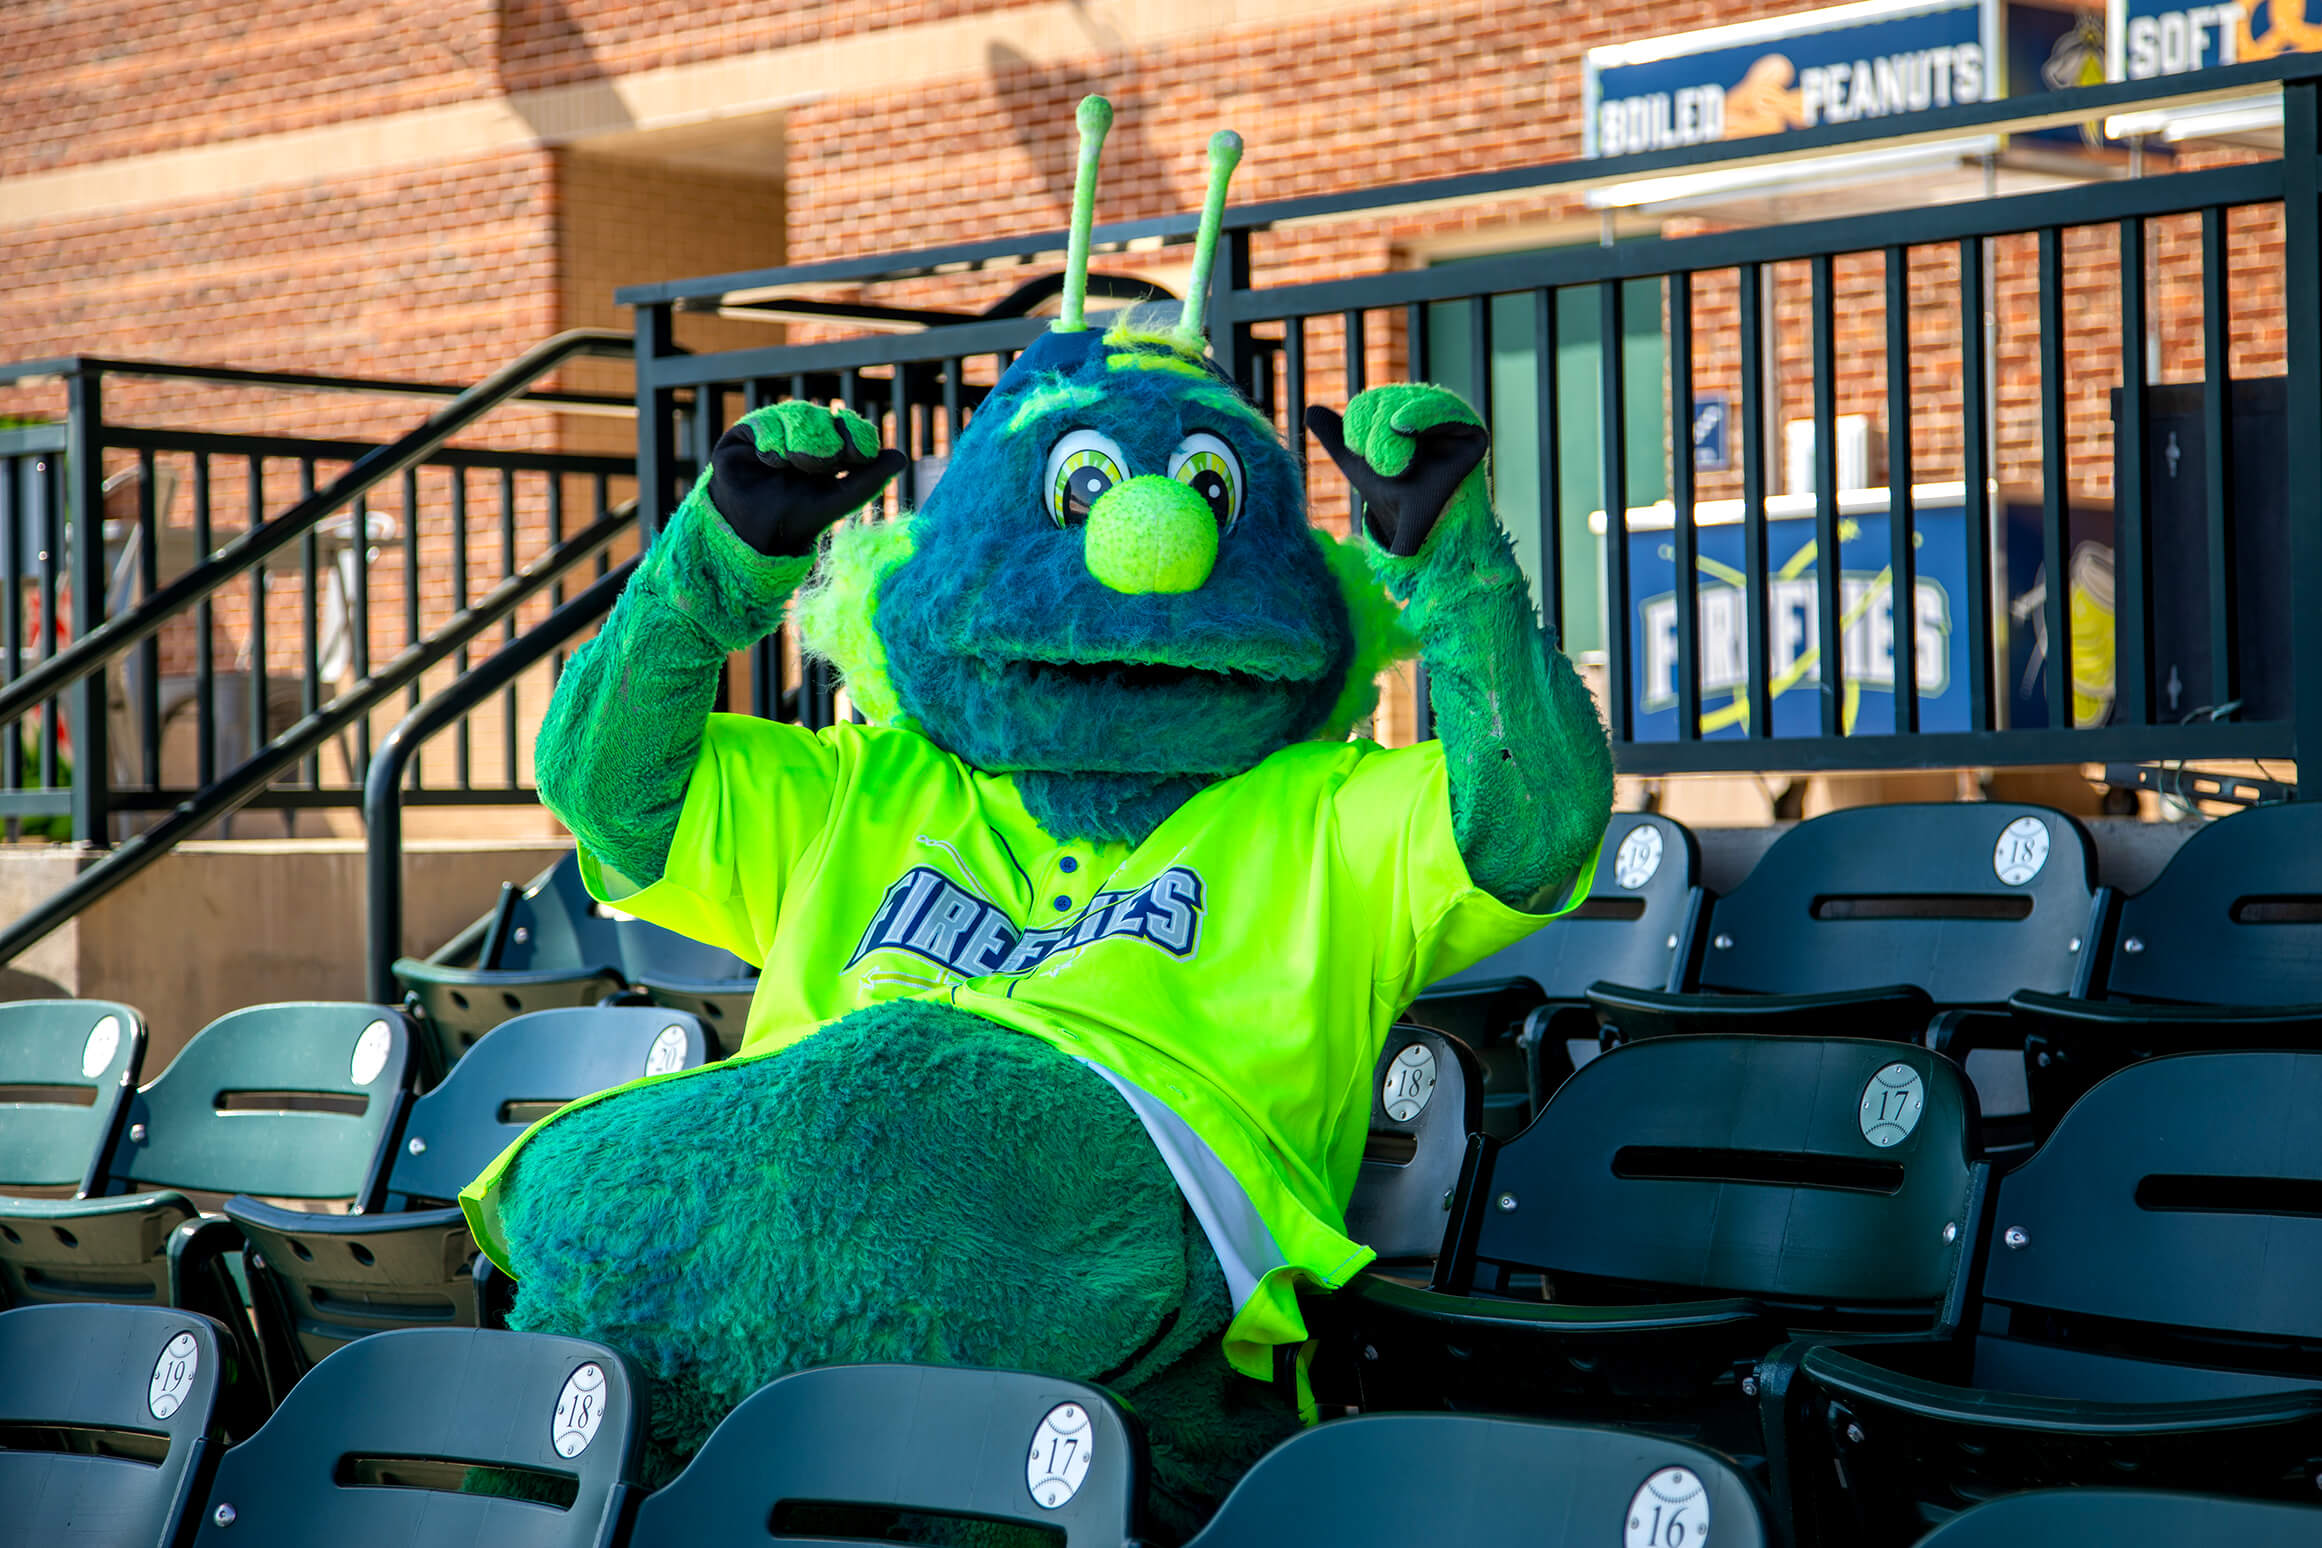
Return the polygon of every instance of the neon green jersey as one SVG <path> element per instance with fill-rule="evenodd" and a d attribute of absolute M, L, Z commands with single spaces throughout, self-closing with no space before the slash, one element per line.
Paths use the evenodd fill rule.
<path fill-rule="evenodd" d="M 1473 885 L 1455 844 L 1439 743 L 1388 752 L 1369 742 L 1300 743 L 1194 795 L 1141 845 L 1054 842 L 1030 818 L 1010 778 L 977 772 L 914 731 L 847 725 L 815 733 L 751 717 L 711 716 L 662 879 L 631 893 L 583 850 L 583 876 L 601 901 L 764 965 L 739 1058 L 773 1054 L 849 1012 L 888 998 L 937 997 L 1087 1061 L 1135 1107 L 1215 1248 L 1238 1307 L 1225 1346 L 1238 1369 L 1270 1375 L 1272 1346 L 1306 1338 L 1294 1295 L 1300 1281 L 1336 1288 L 1373 1256 L 1344 1234 L 1344 1212 L 1367 1136 L 1372 1071 L 1391 1023 L 1422 987 L 1535 930 L 1545 917 L 1515 910 Z M 462 1197 L 484 1249 L 505 1266 L 492 1202 L 514 1146 Z M 1593 856 L 1557 913 L 1586 897 Z"/>

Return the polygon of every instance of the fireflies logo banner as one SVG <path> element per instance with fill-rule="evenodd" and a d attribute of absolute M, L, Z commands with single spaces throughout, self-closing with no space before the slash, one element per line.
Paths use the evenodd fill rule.
<path fill-rule="evenodd" d="M 1997 0 L 1869 0 L 1800 15 L 1591 49 L 1585 58 L 1586 155 L 1615 156 L 1875 119 L 1985 101 L 2001 94 Z"/>

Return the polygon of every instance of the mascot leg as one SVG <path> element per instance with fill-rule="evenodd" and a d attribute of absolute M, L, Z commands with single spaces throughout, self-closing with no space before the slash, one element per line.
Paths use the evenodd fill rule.
<path fill-rule="evenodd" d="M 1135 1115 L 1101 1077 L 1047 1045 L 939 1003 L 895 1000 L 854 1013 L 779 1053 L 641 1087 L 547 1124 L 522 1150 L 504 1181 L 499 1211 L 519 1287 L 510 1326 L 602 1340 L 635 1358 L 652 1383 L 651 1478 L 666 1480 L 733 1406 L 775 1376 L 822 1363 L 905 1361 L 1030 1370 L 1108 1385 L 1146 1422 L 1164 1525 L 1196 1522 L 1256 1455 L 1295 1426 L 1286 1406 L 1227 1367 L 1218 1341 L 1232 1310 L 1216 1259 Z"/>

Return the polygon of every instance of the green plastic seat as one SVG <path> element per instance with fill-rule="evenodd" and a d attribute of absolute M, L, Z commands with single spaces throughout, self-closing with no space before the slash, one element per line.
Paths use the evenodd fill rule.
<path fill-rule="evenodd" d="M 708 1060 L 708 1038 L 693 1017 L 649 1007 L 592 1007 L 535 1012 L 504 1023 L 478 1042 L 444 1082 L 410 1104 L 387 1179 L 385 1212 L 326 1216 L 292 1210 L 244 1195 L 226 1200 L 222 1210 L 248 1240 L 252 1303 L 271 1365 L 302 1372 L 353 1338 L 397 1327 L 477 1326 L 476 1246 L 454 1199 L 540 1112 L 649 1074 L 697 1067 Z"/>
<path fill-rule="evenodd" d="M 1704 895 L 1699 885 L 1699 842 L 1683 825 L 1654 813 L 1615 813 L 1607 827 L 1592 893 L 1579 907 L 1473 966 L 1430 985 L 1411 1006 L 1406 1019 L 1452 1034 L 1476 1052 L 1486 1080 L 1484 1127 L 1497 1138 L 1512 1137 L 1572 1071 L 1597 1052 L 1597 1027 L 1587 1005 L 1589 987 L 1600 981 L 1653 989 L 1680 989 Z"/>
<path fill-rule="evenodd" d="M 1101 1390 L 1074 1382 L 1023 1373 L 911 1365 L 818 1367 L 780 1378 L 748 1397 L 725 1418 L 679 1476 L 641 1503 L 626 1548 L 701 1548 L 714 1544 L 808 1543 L 889 1538 L 904 1517 L 920 1528 L 949 1528 L 945 1535 L 907 1537 L 917 1541 L 976 1541 L 994 1526 L 1043 1528 L 1056 1548 L 1116 1548 L 1133 1537 L 1143 1474 L 1142 1441 Z"/>
<path fill-rule="evenodd" d="M 430 1079 L 440 1079 L 484 1034 L 508 1019 L 539 1010 L 594 1005 L 625 994 L 698 1017 L 710 1028 L 720 1058 L 738 1050 L 756 971 L 731 954 L 609 909 L 588 896 L 575 855 L 568 854 L 523 889 L 505 888 L 472 965 L 402 958 L 391 968 L 424 1030 Z"/>
<path fill-rule="evenodd" d="M 256 1435 L 224 1455 L 197 1519 L 199 1548 L 425 1548 L 455 1544 L 518 1548 L 600 1548 L 611 1543 L 636 1480 L 643 1424 L 641 1383 L 623 1356 L 602 1345 L 546 1335 L 454 1328 L 388 1332 L 347 1345 L 308 1373 Z"/>
<path fill-rule="evenodd" d="M 229 1382 L 230 1337 L 207 1319 L 176 1310 L 86 1305 L 25 1307 L 0 1314 L 0 1543 L 35 1548 L 169 1548 L 201 1487 L 218 1444 L 214 1429 Z"/>
<path fill-rule="evenodd" d="M 1998 1152 L 2021 1152 L 2035 1137 L 2020 1033 L 2003 1008 L 2019 990 L 2079 992 L 2088 980 L 2111 894 L 2096 886 L 2094 844 L 2076 819 L 2047 807 L 2003 803 L 1922 803 L 1843 809 L 1802 822 L 1767 849 L 1741 884 L 1706 908 L 1699 930 L 1698 961 L 1683 992 L 1608 983 L 1589 992 L 1608 1042 L 1711 1032 L 1927 1040 L 1957 1054 L 1979 1091 L 1986 1140 Z"/>
<path fill-rule="evenodd" d="M 1459 1040 L 1424 1026 L 1399 1024 L 1390 1030 L 1374 1073 L 1368 1144 L 1346 1212 L 1347 1235 L 1373 1249 L 1382 1265 L 1430 1264 L 1440 1248 L 1469 1138 L 1482 1127 L 1482 1082 L 1473 1053 Z"/>
<path fill-rule="evenodd" d="M 82 1196 L 98 1191 L 104 1155 L 120 1129 L 142 1062 L 147 1032 L 140 1012 L 115 1002 L 64 999 L 0 1003 L 0 1190 L 69 1189 Z"/>
<path fill-rule="evenodd" d="M 105 1196 L 76 1200 L 0 1198 L 0 1276 L 17 1304 L 79 1300 L 138 1302 L 196 1310 L 238 1330 L 247 1327 L 239 1278 L 241 1236 L 223 1217 L 203 1215 L 187 1192 L 222 1195 L 244 1192 L 374 1209 L 381 1200 L 393 1137 L 407 1098 L 410 1028 L 396 1008 L 345 1002 L 301 1002 L 248 1008 L 220 1018 L 189 1041 L 159 1078 L 132 1094 L 122 1127 L 101 1166 Z M 287 1385 L 287 1373 L 268 1372 L 277 1393 Z"/>
<path fill-rule="evenodd" d="M 1730 1459 L 1700 1446 L 1631 1431 L 1468 1415 L 1371 1415 L 1329 1422 L 1295 1436 L 1261 1459 L 1187 1548 L 1397 1548 L 1436 1543 L 1469 1548 L 1599 1548 L 1630 1543 L 1662 1548 L 1763 1548 L 1772 1541 L 1762 1497 Z"/>
<path fill-rule="evenodd" d="M 1576 1072 L 1527 1131 L 1503 1145 L 1479 1135 L 1472 1143 L 1431 1283 L 1422 1289 L 1370 1274 L 1316 1308 L 1358 1381 L 1365 1411 L 1440 1407 L 1677 1424 L 1734 1454 L 1757 1455 L 1765 1444 L 1754 1389 L 1759 1358 L 1789 1336 L 1945 1340 L 1956 1327 L 1989 1168 L 1976 1159 L 1974 1094 L 1954 1064 L 1926 1049 L 1874 1041 L 1705 1036 L 1640 1042 L 1615 1049 Z"/>
<path fill-rule="evenodd" d="M 1968 1504 L 1997 1495 L 2063 1484 L 2162 1488 L 2295 1501 L 2313 1500 L 2322 1468 L 2322 1296 L 2322 1128 L 2311 1116 L 2322 1101 L 2322 1053 L 2236 1052 L 2154 1058 L 2110 1076 L 2073 1107 L 2038 1151 L 1995 1184 L 1972 1338 L 1948 1346 L 1807 1348 L 1768 1361 L 1796 1369 L 1783 1400 L 1799 1509 L 1824 1532 L 1868 1548 L 1905 1543 Z"/>
<path fill-rule="evenodd" d="M 2322 806 L 2292 803 L 2250 809 L 2197 828 L 2144 890 L 2120 901 L 2094 976 L 2084 996 L 2027 990 L 2009 1005 L 2024 1041 L 2034 1107 L 2050 1124 L 2106 1075 L 2141 1059 L 2174 1053 L 2252 1049 L 2322 1050 L 2322 816 Z"/>
<path fill-rule="evenodd" d="M 2322 1541 L 2322 1508 L 2199 1495 L 2140 1490 L 2087 1488 L 2027 1493 L 1985 1503 L 1963 1513 L 1921 1541 L 1921 1548 L 2164 1548 L 2309 1548 Z"/>

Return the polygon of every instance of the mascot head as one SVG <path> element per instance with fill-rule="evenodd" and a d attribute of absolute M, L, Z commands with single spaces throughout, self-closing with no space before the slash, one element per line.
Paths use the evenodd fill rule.
<path fill-rule="evenodd" d="M 835 664 L 867 719 L 912 726 L 978 769 L 1013 774 L 1030 812 L 1054 837 L 1139 841 L 1193 792 L 1302 739 L 1341 737 L 1376 704 L 1375 674 L 1410 648 L 1391 605 L 1353 548 L 1307 525 L 1299 465 L 1267 417 L 1210 360 L 1202 324 L 1207 282 L 1239 137 L 1223 132 L 1210 141 L 1210 180 L 1188 294 L 1172 325 L 1127 313 L 1099 332 L 1083 316 L 1097 156 L 1112 112 L 1101 97 L 1080 104 L 1081 156 L 1061 317 L 1005 371 L 956 443 L 939 485 L 917 512 L 898 520 L 855 519 L 834 530 L 798 614 L 808 646 Z"/>

